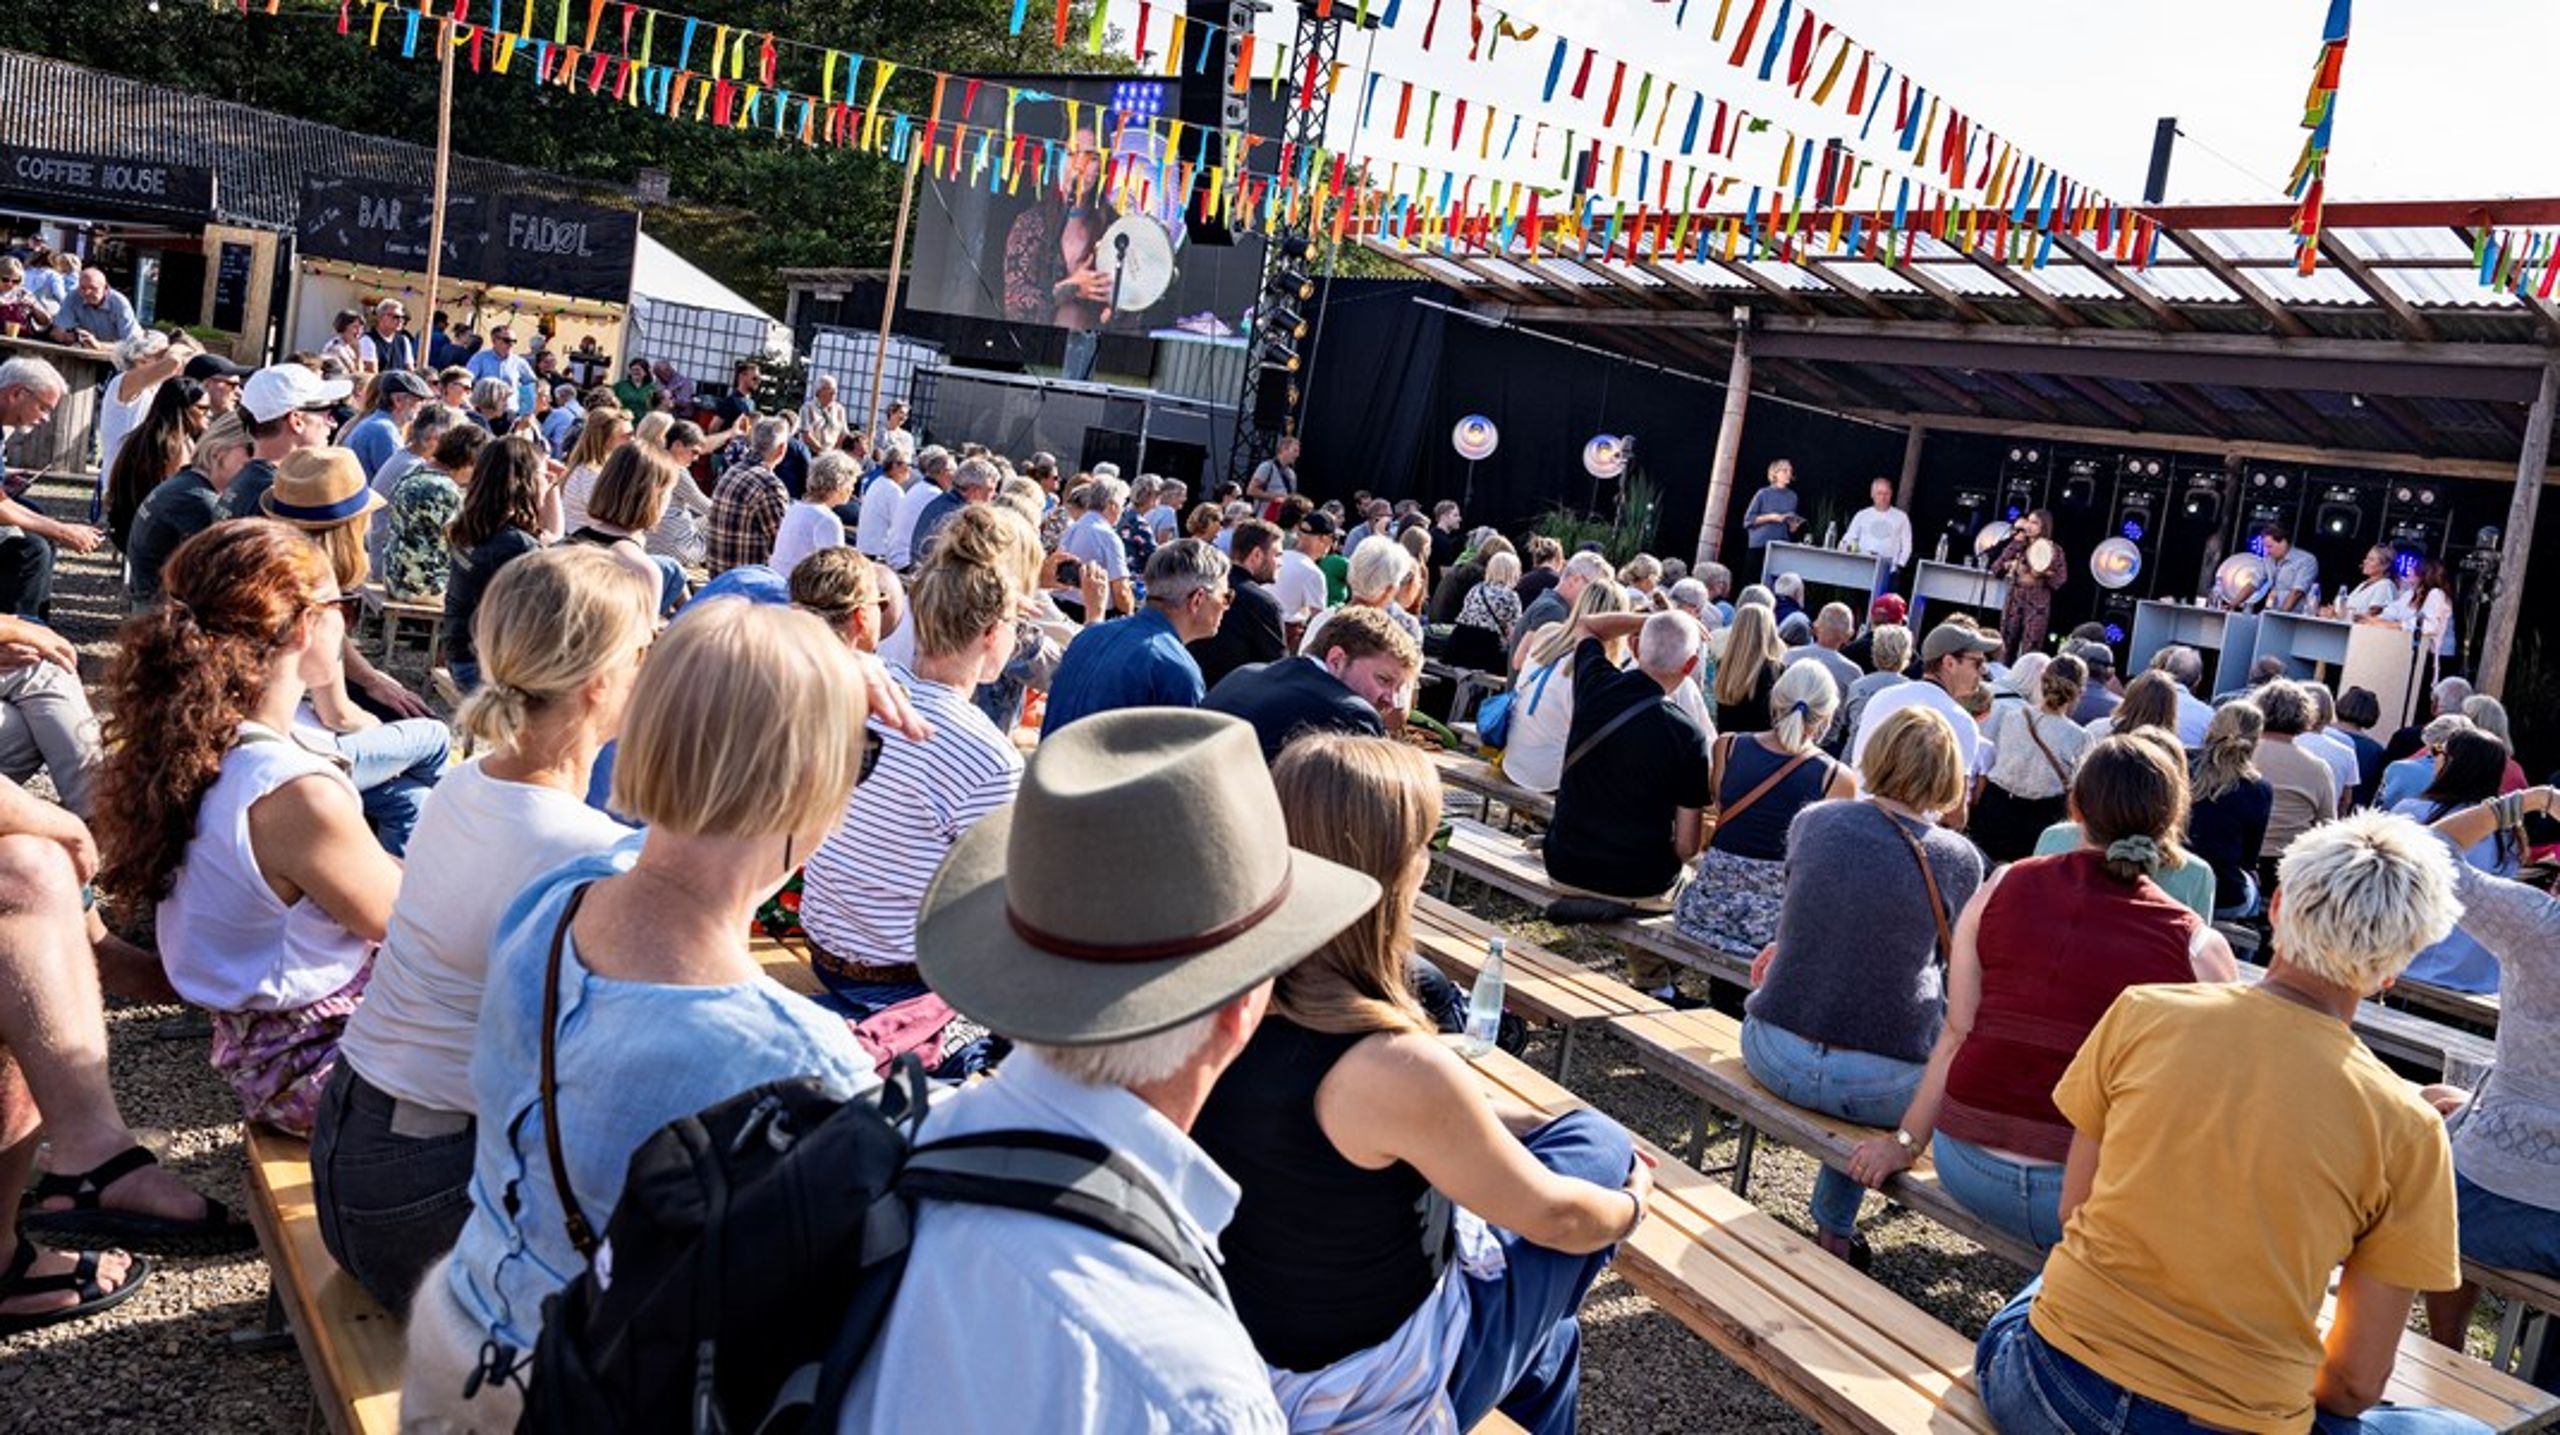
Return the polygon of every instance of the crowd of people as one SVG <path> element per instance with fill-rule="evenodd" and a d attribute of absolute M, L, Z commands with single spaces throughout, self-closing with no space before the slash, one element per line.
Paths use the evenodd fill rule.
<path fill-rule="evenodd" d="M 2240 694 L 2204 693 L 2198 654 L 2170 647 L 2128 679 L 2101 630 L 2030 644 L 1959 615 L 1916 633 L 1898 596 L 1810 606 L 1802 585 L 1469 527 L 1459 505 L 1305 493 L 1294 448 L 1196 502 L 1180 481 L 918 439 L 902 405 L 859 427 L 823 381 L 804 405 L 769 407 L 752 362 L 718 396 L 677 395 L 643 364 L 551 407 L 502 326 L 452 386 L 378 305 L 317 356 L 245 373 L 139 351 L 124 372 L 159 373 L 108 479 L 108 517 L 131 606 L 95 719 L 66 646 L 33 618 L 0 620 L 0 930 L 0 1038 L 27 1081 L 0 1109 L 0 1175 L 30 1176 L 39 1119 L 53 1147 L 0 1271 L 0 1330 L 78 1316 L 132 1296 L 154 1240 L 246 1241 L 240 1221 L 149 1165 L 105 1090 L 101 991 L 188 1001 L 212 1016 L 211 1063 L 250 1120 L 309 1137 L 322 1234 L 343 1269 L 409 1323 L 404 1418 L 436 1429 L 512 1429 L 554 1298 L 588 1272 L 634 1151 L 659 1128 L 768 1081 L 866 1100 L 907 1056 L 943 1083 L 920 1141 L 1041 1133 L 1103 1146 L 1168 1234 L 1158 1250 L 1031 1210 L 926 1201 L 898 1293 L 842 1405 L 846 1430 L 926 1409 L 952 1428 L 1173 1429 L 1468 1429 L 1496 1408 L 1536 1432 L 1574 1428 L 1583 1292 L 1648 1211 L 1650 1166 L 1615 1122 L 1491 1102 L 1448 1044 L 1465 1003 L 1415 952 L 1413 904 L 1445 824 L 1437 772 L 1420 753 L 1428 651 L 1501 692 L 1476 719 L 1506 778 L 1555 799 L 1540 851 L 1565 921 L 1664 912 L 1688 938 L 1751 960 L 1743 1059 L 1780 1099 L 1890 1131 L 1817 1180 L 1809 1215 L 1821 1248 L 1862 1265 L 1861 1197 L 1928 1154 L 1953 1197 L 2048 1260 L 1983 1338 L 1982 1393 L 2005 1429 L 2093 1429 L 2055 1411 L 2114 1401 L 2224 1428 L 2463 1429 L 2433 1412 L 2372 1411 L 2414 1292 L 2448 1340 L 2468 1315 L 2457 1256 L 2560 1272 L 2560 902 L 2518 879 L 2560 794 L 2524 783 L 2498 703 L 2448 679 L 2418 729 L 2379 734 L 2380 704 L 2269 673 Z M 2405 1085 L 2352 1037 L 2355 1004 L 2401 976 L 2504 995 L 2497 1082 L 2479 1093 Z M 439 604 L 453 726 L 360 652 L 352 629 L 376 574 L 395 600 Z M 22 360 L 0 368 L 0 423 L 40 422 L 62 380 Z M 760 929 L 807 956 L 822 996 L 774 983 L 749 946 Z M 2261 926 L 2268 973 L 2246 984 L 2216 918 Z M 154 921 L 156 953 L 108 935 L 86 891 Z M 1786 481 L 1749 516 L 1755 541 L 1796 526 Z M 1675 1005 L 1697 1001 L 1657 959 L 1629 976 Z M 1908 531 L 1879 516 L 1858 537 L 1908 558 Z M 2324 1346 L 2323 1277 L 2346 1266 Z M 61 806 L 16 786 L 44 768 Z"/>

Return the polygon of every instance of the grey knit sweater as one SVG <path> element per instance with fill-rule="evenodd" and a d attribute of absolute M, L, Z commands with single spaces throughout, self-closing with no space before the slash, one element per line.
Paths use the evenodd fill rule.
<path fill-rule="evenodd" d="M 2537 1207 L 2560 1210 L 2560 901 L 2538 890 L 2456 862 L 2456 890 L 2465 910 L 2459 926 L 2493 955 L 2500 967 L 2500 1009 L 2494 1073 L 2454 1129 L 2452 1147 L 2457 1171 L 2471 1181 L 2499 1195 Z"/>

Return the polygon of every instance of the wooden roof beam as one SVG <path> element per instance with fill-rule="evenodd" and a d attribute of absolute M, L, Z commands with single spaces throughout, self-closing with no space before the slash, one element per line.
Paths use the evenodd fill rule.
<path fill-rule="evenodd" d="M 1898 368 L 1896 372 L 1930 390 L 1968 414 L 1980 415 L 1986 411 L 1982 403 L 1971 394 L 1931 368 Z"/>
<path fill-rule="evenodd" d="M 1708 263 L 1745 281 L 1791 315 L 1810 316 L 1815 312 L 1813 305 L 1800 294 L 1743 263 L 1725 259 L 1718 255 L 1710 254 L 1707 259 Z"/>
<path fill-rule="evenodd" d="M 2074 375 L 2058 375 L 2056 380 L 2118 421 L 2136 429 L 2148 428 L 2148 420 L 2141 410 L 2108 389 L 2100 382 Z"/>
<path fill-rule="evenodd" d="M 2424 451 L 2441 451 L 2445 446 L 2443 438 L 2417 409 L 2390 395 L 2368 395 L 2363 397 L 2366 404 L 2383 424 L 2415 448 Z"/>
<path fill-rule="evenodd" d="M 2146 312 L 2163 330 L 2186 333 L 2196 327 L 2189 318 L 2155 293 L 2124 274 L 2120 267 L 2082 241 L 2069 235 L 2056 233 L 2056 244 L 2070 257 Z"/>
<path fill-rule="evenodd" d="M 2386 451 L 2336 449 L 2260 440 L 2204 438 L 2162 431 L 2139 432 L 2065 424 L 2033 423 L 1993 416 L 1850 409 L 1841 416 L 1893 429 L 1917 425 L 1936 431 L 2139 448 L 2165 452 L 2368 469 L 2433 477 L 2471 479 L 2512 485 L 2516 467 L 2512 461 L 2453 459 Z"/>
<path fill-rule="evenodd" d="M 1931 266 L 1923 262 L 1908 261 L 1892 269 L 1895 273 L 1947 307 L 1965 323 L 2009 328 L 1965 295 L 1945 283 L 1929 272 Z"/>
<path fill-rule="evenodd" d="M 2253 397 L 2302 435 L 2307 442 L 2315 446 L 2324 446 L 2322 441 L 2334 437 L 2335 429 L 2295 393 L 2279 389 L 2251 390 Z"/>
<path fill-rule="evenodd" d="M 1961 251 L 1963 257 L 2016 293 L 2031 302 L 2063 329 L 2075 329 L 2087 326 L 2088 320 L 2054 294 L 2021 278 L 2010 265 L 1993 259 L 1968 246 Z"/>
<path fill-rule="evenodd" d="M 2009 374 L 1991 370 L 1980 370 L 1975 373 L 1985 384 L 2045 421 L 2058 423 L 2066 421 L 2066 415 L 2049 400 Z"/>
<path fill-rule="evenodd" d="M 2183 384 L 2155 381 L 2147 386 L 2195 423 L 2209 436 L 2219 439 L 2229 438 L 2232 431 L 2228 419 L 2208 401 Z"/>
<path fill-rule="evenodd" d="M 2324 229 L 2318 240 L 2319 254 L 2333 264 L 2388 314 L 2401 336 L 2414 342 L 2433 342 L 2438 337 L 2432 325 L 2410 302 L 2370 269 L 2336 232 Z"/>
<path fill-rule="evenodd" d="M 1842 275 L 1827 260 L 1808 258 L 1801 262 L 1801 267 L 1875 317 L 1888 320 L 1899 320 L 1902 316 L 1901 312 L 1882 300 L 1871 291 Z"/>
<path fill-rule="evenodd" d="M 2302 320 L 2276 301 L 2226 257 L 2184 231 L 2164 228 L 2162 233 L 2190 255 L 2220 282 L 2265 317 L 2277 333 L 2289 338 L 2308 338 L 2314 332 Z"/>

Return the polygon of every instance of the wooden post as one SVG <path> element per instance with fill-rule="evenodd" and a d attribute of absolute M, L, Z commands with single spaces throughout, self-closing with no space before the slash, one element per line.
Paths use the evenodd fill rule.
<path fill-rule="evenodd" d="M 1908 513 L 1912 507 L 1927 431 L 1923 425 L 1913 424 L 1907 430 L 1905 447 L 1896 490 L 1896 506 Z"/>
<path fill-rule="evenodd" d="M 918 182 L 920 147 L 910 151 L 893 239 L 891 259 L 878 335 L 878 342 L 865 422 L 874 433 L 878 432 L 883 417 L 881 407 L 888 347 L 899 292 L 905 242 L 910 211 Z"/>
<path fill-rule="evenodd" d="M 1734 312 L 1733 353 L 1716 445 L 1713 454 L 1705 514 L 1696 550 L 1696 563 L 1700 566 L 1717 561 L 1729 507 L 1749 393 L 1751 362 L 1748 337 L 1750 316 L 1749 306 L 1737 306 Z"/>
<path fill-rule="evenodd" d="M 438 304 L 448 191 L 455 63 L 454 24 L 449 18 L 438 21 L 436 41 L 439 54 L 439 96 L 430 217 L 429 253 L 427 263 L 423 325 L 412 331 L 417 368 L 424 370 L 431 368 L 430 348 L 433 340 L 433 317 Z"/>
<path fill-rule="evenodd" d="M 2530 414 L 2517 469 L 2517 477 L 2503 538 L 2498 590 L 2490 612 L 2478 669 L 2478 690 L 2495 695 L 2503 692 L 2524 596 L 2528 562 L 2551 443 L 2555 406 L 2560 406 L 2560 364 L 2545 365 L 2538 394 Z"/>

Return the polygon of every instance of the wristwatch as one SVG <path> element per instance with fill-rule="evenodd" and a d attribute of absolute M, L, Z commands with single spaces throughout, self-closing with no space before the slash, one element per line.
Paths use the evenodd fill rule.
<path fill-rule="evenodd" d="M 1897 1128 L 1892 1134 L 1894 1142 L 1907 1154 L 1916 1154 L 1918 1143 L 1915 1137 L 1906 1129 Z"/>

